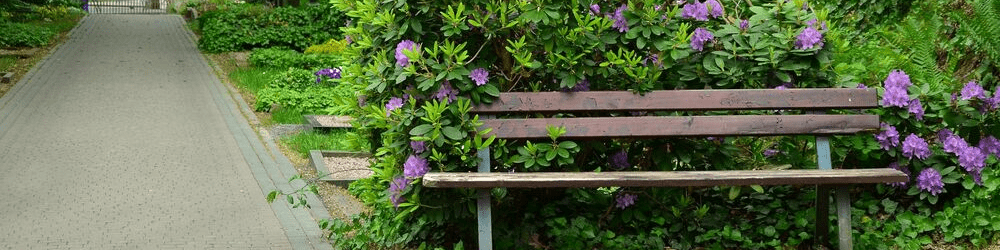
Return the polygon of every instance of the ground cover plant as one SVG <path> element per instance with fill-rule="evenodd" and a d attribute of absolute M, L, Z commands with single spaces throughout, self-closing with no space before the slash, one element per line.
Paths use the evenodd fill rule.
<path fill-rule="evenodd" d="M 242 51 L 257 48 L 286 47 L 299 51 L 303 51 L 311 45 L 323 43 L 334 37 L 341 37 L 340 31 L 335 28 L 343 25 L 344 21 L 339 12 L 331 10 L 329 5 L 308 5 L 301 7 L 279 7 L 271 9 L 258 4 L 236 4 L 227 2 L 212 10 L 207 11 L 198 18 L 196 30 L 200 32 L 202 37 L 199 41 L 199 48 L 204 51 L 214 53 L 232 51 Z"/>
<path fill-rule="evenodd" d="M 344 30 L 348 41 L 340 83 L 363 89 L 358 100 L 361 131 L 379 139 L 373 177 L 353 183 L 350 190 L 372 210 L 350 221 L 324 221 L 336 247 L 355 249 L 431 246 L 452 247 L 475 243 L 474 192 L 470 190 L 422 188 L 419 177 L 429 171 L 475 171 L 477 150 L 491 146 L 494 171 L 596 171 L 815 168 L 814 141 L 799 137 L 749 138 L 693 138 L 580 142 L 559 139 L 557 130 L 551 140 L 532 141 L 480 139 L 477 118 L 467 114 L 471 104 L 491 102 L 500 91 L 558 91 L 631 90 L 639 93 L 661 89 L 840 87 L 879 89 L 882 107 L 870 112 L 881 116 L 885 126 L 874 135 L 834 137 L 834 165 L 845 168 L 894 167 L 910 173 L 911 182 L 855 188 L 854 215 L 858 247 L 868 249 L 916 249 L 933 243 L 980 247 L 993 242 L 1000 223 L 989 211 L 996 206 L 998 150 L 996 68 L 988 34 L 996 34 L 996 1 L 930 1 L 919 4 L 894 0 L 873 6 L 843 2 L 769 1 L 752 3 L 739 1 L 467 1 L 385 2 L 334 0 L 333 5 L 353 20 Z M 718 187 L 702 189 L 630 188 L 509 190 L 493 188 L 494 218 L 496 248 L 594 249 L 707 248 L 771 249 L 803 247 L 836 242 L 812 242 L 815 191 L 809 187 Z M 877 21 L 860 24 L 856 15 L 887 15 Z M 663 112 L 618 115 L 671 115 Z"/>

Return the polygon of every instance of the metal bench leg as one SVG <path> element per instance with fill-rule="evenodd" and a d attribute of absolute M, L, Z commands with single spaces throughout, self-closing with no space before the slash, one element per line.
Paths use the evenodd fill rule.
<path fill-rule="evenodd" d="M 492 225 L 491 202 L 490 189 L 479 189 L 477 192 L 477 208 L 478 232 L 479 250 L 492 250 Z M 490 152 L 489 148 L 477 151 L 477 157 L 480 161 L 478 165 L 478 172 L 490 172 Z"/>
<path fill-rule="evenodd" d="M 828 245 L 829 229 L 829 211 L 830 187 L 828 186 L 817 185 L 816 217 L 815 224 L 816 222 L 815 243 L 818 245 Z M 828 137 L 816 136 L 816 145 L 818 160 L 818 169 L 823 170 L 828 170 L 832 169 L 831 154 L 829 139 Z"/>
<path fill-rule="evenodd" d="M 829 202 L 830 198 L 830 187 L 823 185 L 817 185 L 816 210 L 816 215 L 815 222 L 816 226 L 815 233 L 815 245 L 820 245 L 827 246 L 829 241 L 829 216 L 830 212 L 829 210 L 830 206 Z"/>
<path fill-rule="evenodd" d="M 844 250 L 848 250 L 853 249 L 851 221 L 851 208 L 849 190 L 849 185 L 838 186 L 836 192 L 836 198 L 838 218 L 839 242 L 839 249 Z"/>

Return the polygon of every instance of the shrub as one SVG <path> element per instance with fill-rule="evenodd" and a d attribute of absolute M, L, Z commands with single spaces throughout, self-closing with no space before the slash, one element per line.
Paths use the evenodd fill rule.
<path fill-rule="evenodd" d="M 284 69 L 291 68 L 307 69 L 320 68 L 327 68 L 340 65 L 341 56 L 334 54 L 304 54 L 293 50 L 282 48 L 267 48 L 265 49 L 256 49 L 252 51 L 249 60 L 254 66 L 260 67 Z"/>
<path fill-rule="evenodd" d="M 5 31 L 4 35 L 0 36 L 0 47 L 38 47 L 47 45 L 54 35 L 54 33 L 47 28 L 30 24 L 16 23 L 11 23 L 0 23 L 0 29 Z"/>
<path fill-rule="evenodd" d="M 256 48 L 277 47 L 282 46 L 301 51 L 311 45 L 321 43 L 341 35 L 338 27 L 343 25 L 342 17 L 336 10 L 332 10 L 326 5 L 312 5 L 300 8 L 282 7 L 271 9 L 264 8 L 259 5 L 247 4 L 229 4 L 221 6 L 217 9 L 205 12 L 198 20 L 198 28 L 202 33 L 202 37 L 199 41 L 199 48 L 208 52 L 240 51 Z"/>
<path fill-rule="evenodd" d="M 338 55 L 342 53 L 347 45 L 347 41 L 341 40 L 332 39 L 325 43 L 311 46 L 304 51 L 305 54 L 334 54 Z"/>

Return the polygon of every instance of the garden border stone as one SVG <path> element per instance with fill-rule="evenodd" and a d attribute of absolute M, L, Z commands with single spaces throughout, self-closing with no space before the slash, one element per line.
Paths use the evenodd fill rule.
<path fill-rule="evenodd" d="M 13 77 L 13 73 L 11 72 L 0 72 L 0 83 L 9 83 L 11 82 Z"/>

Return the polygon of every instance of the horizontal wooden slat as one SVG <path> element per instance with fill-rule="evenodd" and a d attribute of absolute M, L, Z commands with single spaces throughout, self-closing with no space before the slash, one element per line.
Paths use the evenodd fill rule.
<path fill-rule="evenodd" d="M 547 126 L 566 127 L 567 133 L 559 138 L 567 139 L 580 138 L 662 137 L 667 136 L 729 136 L 815 134 L 823 135 L 832 134 L 850 134 L 879 128 L 878 115 L 734 115 L 730 116 L 678 116 L 658 117 L 654 116 L 632 117 L 547 118 L 533 119 L 481 119 L 485 127 L 494 128 L 489 135 L 495 135 L 499 138 L 515 139 L 548 138 Z"/>
<path fill-rule="evenodd" d="M 815 184 L 847 184 L 904 182 L 908 180 L 907 176 L 899 170 L 887 168 L 871 169 L 796 170 L 753 170 L 731 171 L 686 171 L 624 172 L 549 172 L 515 173 L 428 173 L 423 178 L 423 185 L 427 187 L 448 188 L 491 188 L 496 187 L 529 188 L 578 187 L 666 187 L 711 186 L 779 185 L 792 184 L 810 185 Z"/>
<path fill-rule="evenodd" d="M 492 104 L 478 106 L 473 109 L 472 113 L 550 112 L 613 111 L 670 110 L 734 110 L 773 109 L 822 109 L 845 108 L 874 108 L 879 105 L 875 89 L 831 88 L 821 89 L 788 89 L 784 90 L 768 89 L 706 90 L 672 90 L 654 91 L 641 95 L 626 91 L 555 92 L 503 92 Z"/>

